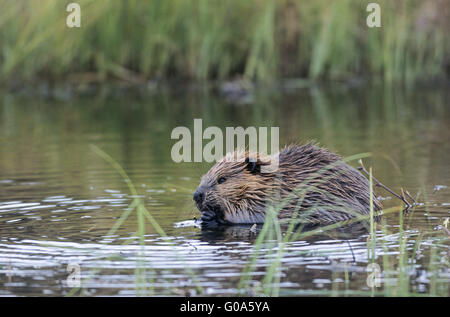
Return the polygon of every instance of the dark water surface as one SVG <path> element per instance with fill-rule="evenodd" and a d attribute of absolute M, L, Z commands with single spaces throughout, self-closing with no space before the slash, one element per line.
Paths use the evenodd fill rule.
<path fill-rule="evenodd" d="M 193 130 L 193 118 L 203 118 L 203 126 L 280 127 L 280 144 L 316 139 L 322 145 L 344 156 L 370 151 L 374 155 L 365 161 L 380 181 L 397 191 L 403 186 L 422 203 L 413 212 L 404 216 L 403 230 L 399 230 L 399 213 L 385 215 L 386 231 L 377 226 L 376 257 L 381 269 L 382 286 L 374 291 L 389 295 L 389 286 L 404 283 L 410 292 L 449 295 L 449 240 L 443 228 L 445 219 L 450 217 L 450 108 L 448 87 L 404 90 L 397 88 L 356 89 L 343 86 L 331 89 L 262 91 L 236 99 L 228 99 L 212 92 L 134 92 L 112 89 L 113 93 L 102 93 L 71 97 L 64 89 L 51 98 L 24 94 L 0 93 L 0 295 L 65 295 L 72 289 L 67 284 L 68 264 L 80 265 L 84 295 L 196 295 L 239 294 L 238 286 L 245 267 L 254 252 L 253 248 L 258 231 L 245 226 L 203 231 L 192 219 L 200 216 L 191 199 L 201 175 L 209 169 L 210 163 L 174 163 L 169 155 L 174 141 L 170 137 L 173 128 L 183 125 Z M 299 239 L 285 245 L 278 277 L 265 286 L 264 278 L 275 259 L 272 251 L 280 247 L 273 243 L 265 243 L 251 271 L 251 282 L 243 294 L 261 294 L 261 286 L 274 289 L 281 295 L 346 295 L 371 294 L 367 283 L 368 233 L 356 233 L 348 240 L 324 236 Z M 139 229 L 136 215 L 132 214 L 112 236 L 107 233 L 133 200 L 125 181 L 109 163 L 92 151 L 90 144 L 94 144 L 117 160 L 131 178 L 147 208 L 168 236 L 162 238 L 147 221 L 144 247 L 136 239 Z M 377 195 L 382 196 L 385 207 L 399 206 L 400 202 L 388 193 L 377 189 Z M 406 260 L 399 256 L 401 247 L 409 254 Z M 398 270 L 407 262 L 407 273 Z"/>

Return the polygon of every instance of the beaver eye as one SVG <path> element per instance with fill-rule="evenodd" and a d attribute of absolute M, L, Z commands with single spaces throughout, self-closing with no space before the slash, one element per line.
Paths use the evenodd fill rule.
<path fill-rule="evenodd" d="M 218 184 L 221 184 L 225 182 L 226 180 L 226 178 L 222 177 L 218 178 L 218 182 L 217 180 Z"/>

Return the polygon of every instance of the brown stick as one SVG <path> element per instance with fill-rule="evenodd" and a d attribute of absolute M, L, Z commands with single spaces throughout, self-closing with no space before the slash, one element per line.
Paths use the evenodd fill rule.
<path fill-rule="evenodd" d="M 401 200 L 406 204 L 406 208 L 408 209 L 409 208 L 413 206 L 405 199 L 405 198 L 403 194 L 403 188 L 402 191 L 402 196 L 399 195 L 394 192 L 386 186 L 380 182 L 374 177 L 372 176 L 373 181 L 375 182 L 375 186 L 378 186 L 384 189 L 396 197 Z M 368 176 L 366 177 L 370 177 L 370 175 L 365 168 L 363 164 L 362 160 L 359 160 L 360 165 L 362 165 L 357 169 L 362 171 Z"/>
<path fill-rule="evenodd" d="M 414 204 L 417 204 L 416 200 L 413 198 L 407 190 L 405 190 L 405 193 L 408 197 L 409 198 L 413 201 Z"/>
<path fill-rule="evenodd" d="M 405 192 L 403 188 L 401 188 L 401 196 L 403 201 L 407 201 L 405 196 Z M 409 202 L 408 203 L 409 205 Z"/>

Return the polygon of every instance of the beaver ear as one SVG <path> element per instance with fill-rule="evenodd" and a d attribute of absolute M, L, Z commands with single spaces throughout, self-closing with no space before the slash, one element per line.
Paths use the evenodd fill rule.
<path fill-rule="evenodd" d="M 250 161 L 249 157 L 246 157 L 245 159 L 246 169 L 251 172 L 250 173 L 254 174 L 258 173 L 257 168 L 257 161 Z"/>
<path fill-rule="evenodd" d="M 249 173 L 256 174 L 257 174 L 261 172 L 261 166 L 263 165 L 267 165 L 259 159 L 252 159 L 251 161 L 249 157 L 246 157 L 245 159 L 246 169 L 251 172 Z"/>

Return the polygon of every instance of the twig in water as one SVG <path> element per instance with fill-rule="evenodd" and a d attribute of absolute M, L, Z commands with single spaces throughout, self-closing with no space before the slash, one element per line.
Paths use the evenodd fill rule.
<path fill-rule="evenodd" d="M 353 260 L 353 263 L 356 263 L 356 259 L 354 254 L 353 249 L 348 239 L 346 239 L 347 244 L 351 252 Z"/>
<path fill-rule="evenodd" d="M 413 206 L 408 202 L 404 196 L 404 192 L 401 188 L 402 194 L 401 196 L 397 194 L 390 189 L 386 186 L 380 182 L 374 177 L 372 176 L 373 181 L 375 182 L 375 186 L 378 186 L 384 189 L 399 199 L 403 201 L 406 205 L 406 209 L 408 209 Z M 370 177 L 370 175 L 365 168 L 361 159 L 359 162 L 361 166 L 357 168 L 359 169 L 357 170 L 363 171 L 366 175 L 366 176 Z M 416 203 L 416 201 L 407 193 L 406 195 Z"/>
<path fill-rule="evenodd" d="M 407 190 L 405 190 L 405 193 L 409 199 L 410 198 L 413 202 L 415 204 L 417 204 L 416 200 L 413 198 Z"/>

